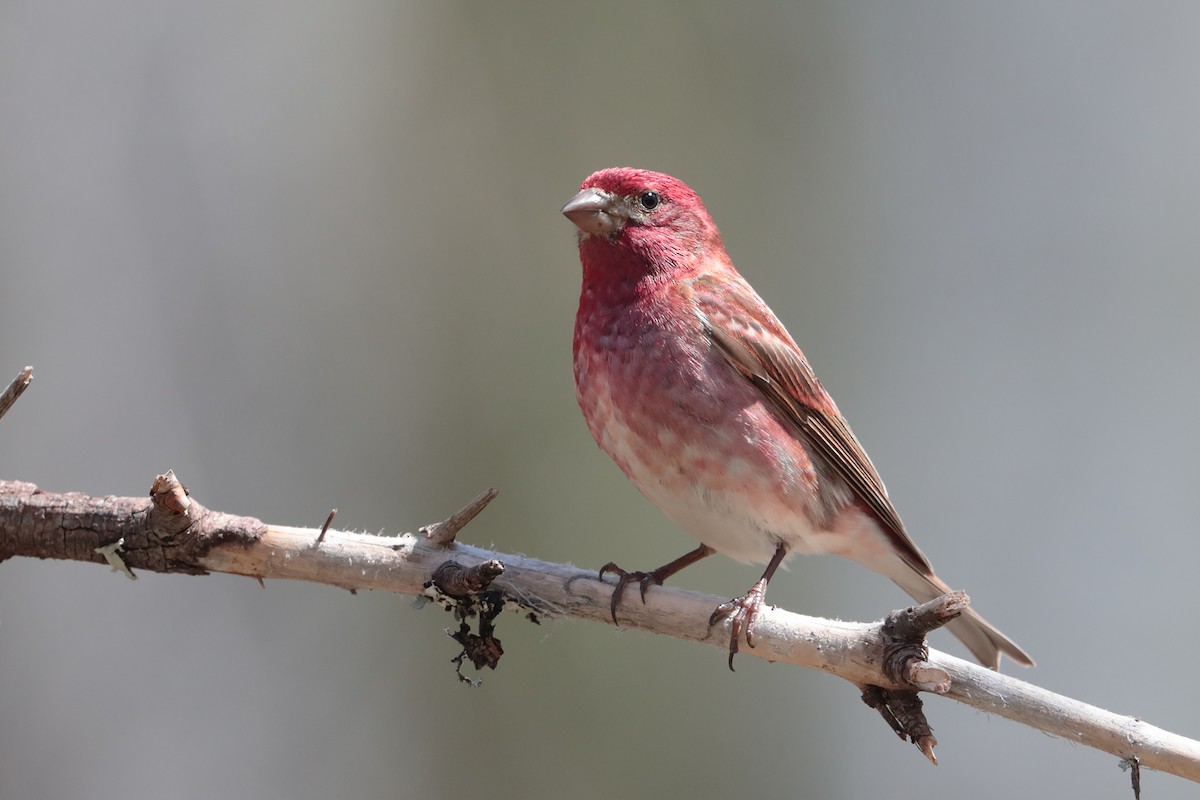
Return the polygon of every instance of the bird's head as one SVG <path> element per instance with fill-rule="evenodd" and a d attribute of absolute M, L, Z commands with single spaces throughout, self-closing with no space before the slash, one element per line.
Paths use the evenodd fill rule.
<path fill-rule="evenodd" d="M 724 253 L 719 233 L 698 195 L 682 181 L 661 173 L 633 168 L 610 168 L 593 173 L 583 182 L 580 192 L 563 207 L 562 213 L 579 228 L 581 250 L 587 263 L 588 253 L 612 252 L 612 248 L 637 257 L 647 272 L 657 272 L 691 262 L 713 252 Z"/>

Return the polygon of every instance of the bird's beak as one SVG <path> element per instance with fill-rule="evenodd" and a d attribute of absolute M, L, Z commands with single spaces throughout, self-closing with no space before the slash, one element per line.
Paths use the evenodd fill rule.
<path fill-rule="evenodd" d="M 619 230 L 625 220 L 619 211 L 615 196 L 596 188 L 589 188 L 581 191 L 562 208 L 562 213 L 585 234 L 608 236 Z"/>

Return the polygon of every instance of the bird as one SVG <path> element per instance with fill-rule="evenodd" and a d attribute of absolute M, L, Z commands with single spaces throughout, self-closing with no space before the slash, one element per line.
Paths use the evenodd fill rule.
<path fill-rule="evenodd" d="M 609 608 L 615 625 L 620 602 L 628 586 L 637 584 L 644 603 L 647 591 L 686 567 L 717 552 L 743 563 L 767 564 L 763 574 L 747 593 L 715 608 L 709 624 L 730 620 L 729 668 L 744 636 L 749 647 L 769 582 L 781 564 L 792 555 L 830 553 L 847 557 L 890 579 L 920 603 L 950 591 L 907 532 L 873 463 L 783 324 L 732 264 L 719 232 L 698 194 L 678 178 L 648 170 L 617 166 L 592 173 L 560 212 L 576 226 L 583 280 L 572 342 L 576 398 L 593 438 L 646 498 L 701 544 L 682 556 L 652 571 L 626 571 L 610 561 L 597 577 L 617 576 Z M 983 665 L 998 670 L 1002 653 L 1021 665 L 1034 665 L 1030 655 L 969 607 L 946 626 Z"/>

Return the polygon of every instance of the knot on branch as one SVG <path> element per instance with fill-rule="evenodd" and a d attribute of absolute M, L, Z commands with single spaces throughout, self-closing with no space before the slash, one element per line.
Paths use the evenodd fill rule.
<path fill-rule="evenodd" d="M 145 517 L 144 538 L 150 546 L 148 552 L 140 555 L 154 558 L 134 558 L 133 553 L 142 549 L 137 540 L 126 546 L 131 555 L 127 557 L 131 564 L 156 571 L 185 572 L 196 574 L 208 574 L 199 563 L 215 546 L 227 543 L 253 544 L 265 533 L 265 525 L 256 519 L 210 511 L 192 498 L 188 490 L 170 469 L 155 478 L 150 491 L 150 507 Z"/>
<path fill-rule="evenodd" d="M 937 760 L 934 751 L 937 742 L 923 710 L 923 703 L 918 694 L 919 690 L 943 694 L 950 690 L 951 678 L 945 670 L 928 663 L 927 634 L 959 616 L 969 606 L 969 597 L 961 591 L 947 593 L 926 603 L 894 611 L 880 625 L 885 647 L 881 667 L 884 675 L 895 684 L 912 688 L 892 689 L 869 685 L 863 689 L 862 698 L 867 705 L 879 712 L 887 724 L 903 739 L 908 739 L 936 766 Z"/>
<path fill-rule="evenodd" d="M 156 476 L 149 493 L 151 499 L 150 524 L 164 531 L 180 533 L 188 528 L 193 522 L 190 515 L 192 504 L 189 491 L 179 480 L 172 470 L 168 469 L 167 473 Z"/>
<path fill-rule="evenodd" d="M 433 573 L 430 583 L 440 591 L 456 599 L 463 600 L 486 589 L 494 579 L 503 574 L 505 568 L 501 561 L 494 559 L 467 568 L 455 561 L 444 562 Z"/>
<path fill-rule="evenodd" d="M 944 695 L 950 688 L 950 678 L 947 672 L 928 663 L 928 649 L 925 636 L 958 616 L 969 606 L 969 597 L 961 591 L 954 591 L 926 603 L 891 612 L 882 623 L 882 633 L 885 641 L 882 671 L 894 683 Z"/>

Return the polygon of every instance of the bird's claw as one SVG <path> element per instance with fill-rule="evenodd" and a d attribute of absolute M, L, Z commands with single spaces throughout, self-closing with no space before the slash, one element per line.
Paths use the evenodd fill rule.
<path fill-rule="evenodd" d="M 628 585 L 635 582 L 639 584 L 640 595 L 644 605 L 647 591 L 651 585 L 662 585 L 663 579 L 657 571 L 647 572 L 637 571 L 629 572 L 619 567 L 614 562 L 609 562 L 600 568 L 598 576 L 601 581 L 606 574 L 614 574 L 618 576 L 618 580 L 611 596 L 610 607 L 611 616 L 615 625 L 619 625 L 616 612 L 619 603 Z"/>
<path fill-rule="evenodd" d="M 739 640 L 744 636 L 747 646 L 754 647 L 753 628 L 764 601 L 766 586 L 766 580 L 760 580 L 746 594 L 722 604 L 715 609 L 709 620 L 710 628 L 727 617 L 730 621 L 730 639 L 728 664 L 731 671 L 734 671 L 733 660 L 739 649 Z"/>

